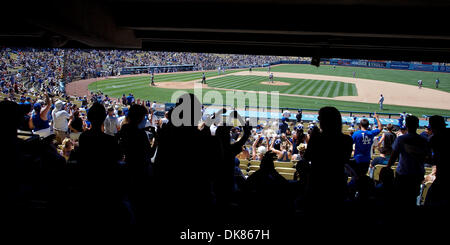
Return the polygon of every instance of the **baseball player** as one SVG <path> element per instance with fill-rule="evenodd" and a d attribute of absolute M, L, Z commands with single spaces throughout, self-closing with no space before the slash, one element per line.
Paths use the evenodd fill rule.
<path fill-rule="evenodd" d="M 206 84 L 206 77 L 204 71 L 202 74 L 202 84 Z"/>
<path fill-rule="evenodd" d="M 154 81 L 154 74 L 152 70 L 151 79 L 151 85 L 154 86 L 155 86 Z"/>
<path fill-rule="evenodd" d="M 269 79 L 271 82 L 271 83 L 275 82 L 273 80 L 273 73 L 270 73 L 269 78 Z"/>
<path fill-rule="evenodd" d="M 252 66 L 249 67 L 249 71 L 251 74 L 252 70 Z"/>
<path fill-rule="evenodd" d="M 381 93 L 379 101 L 380 106 L 380 110 L 383 110 L 383 107 L 384 97 Z"/>
<path fill-rule="evenodd" d="M 357 77 L 356 76 L 356 72 L 354 70 L 353 72 L 353 78 Z"/>
<path fill-rule="evenodd" d="M 438 88 L 440 82 L 438 77 L 435 82 L 435 88 Z"/>
<path fill-rule="evenodd" d="M 422 80 L 418 80 L 418 86 L 420 90 L 422 88 L 423 82 Z"/>

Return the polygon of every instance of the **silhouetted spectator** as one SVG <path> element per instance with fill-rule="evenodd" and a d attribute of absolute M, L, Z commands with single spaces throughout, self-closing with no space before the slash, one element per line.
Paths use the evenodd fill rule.
<path fill-rule="evenodd" d="M 272 222 L 276 219 L 285 216 L 290 215 L 292 211 L 292 196 L 289 196 L 289 191 L 288 181 L 275 170 L 274 163 L 274 159 L 276 159 L 276 154 L 268 150 L 264 155 L 261 161 L 260 169 L 255 172 L 250 176 L 247 179 L 244 190 L 245 190 L 245 208 L 252 208 L 254 211 L 250 217 L 251 220 L 261 222 Z"/>
<path fill-rule="evenodd" d="M 118 162 L 121 156 L 117 140 L 113 137 L 102 132 L 102 126 L 106 116 L 105 108 L 99 103 L 95 102 L 89 109 L 87 117 L 91 124 L 91 129 L 82 133 L 79 138 L 79 164 L 81 173 L 80 180 L 82 189 L 80 204 L 84 215 L 92 222 L 118 222 L 117 218 L 120 214 L 112 216 L 110 212 L 117 212 L 121 206 L 121 194 L 119 191 L 120 182 L 117 171 L 119 166 Z"/>
<path fill-rule="evenodd" d="M 159 129 L 158 128 L 156 140 L 158 147 L 155 159 L 154 168 L 155 177 L 157 182 L 157 189 L 158 193 L 156 202 L 160 205 L 160 209 L 161 213 L 174 218 L 178 222 L 182 224 L 190 220 L 191 222 L 214 218 L 211 213 L 215 200 L 213 189 L 214 179 L 222 178 L 215 174 L 233 174 L 234 161 L 231 166 L 231 172 L 221 173 L 216 171 L 218 162 L 220 162 L 221 150 L 216 140 L 200 131 L 198 127 L 198 123 L 201 118 L 201 105 L 198 99 L 192 94 L 186 94 L 181 96 L 177 100 L 176 106 L 168 113 L 168 123 Z M 180 120 L 185 122 L 180 125 L 178 124 Z"/>
<path fill-rule="evenodd" d="M 420 133 L 420 136 L 424 137 L 427 141 L 429 141 L 433 133 L 430 125 L 426 126 L 424 131 Z"/>
<path fill-rule="evenodd" d="M 426 205 L 448 208 L 450 204 L 450 196 L 448 193 L 450 186 L 450 170 L 449 166 L 450 160 L 449 143 L 450 133 L 450 129 L 446 127 L 445 119 L 441 116 L 436 115 L 429 118 L 429 123 L 433 132 L 433 134 L 430 140 L 430 145 L 433 152 L 432 162 L 436 167 L 436 178 L 433 183 L 428 192 L 426 200 Z"/>
<path fill-rule="evenodd" d="M 396 195 L 400 205 L 407 207 L 414 207 L 416 204 L 416 199 L 420 191 L 420 186 L 424 178 L 425 171 L 424 166 L 425 159 L 431 156 L 431 152 L 427 140 L 417 134 L 416 131 L 419 126 L 419 121 L 417 117 L 413 116 L 408 116 L 406 119 L 406 125 L 408 132 L 407 134 L 400 136 L 396 139 L 393 145 L 393 152 L 386 167 L 390 168 L 399 157 L 399 162 L 396 171 L 395 183 L 396 189 Z"/>
<path fill-rule="evenodd" d="M 378 184 L 376 186 L 376 196 L 378 200 L 379 203 L 386 206 L 386 207 L 391 208 L 391 206 L 394 196 L 394 173 L 391 168 L 383 167 L 380 171 Z"/>
<path fill-rule="evenodd" d="M 143 212 L 150 207 L 145 207 L 149 193 L 149 184 L 148 180 L 152 173 L 152 166 L 150 165 L 150 161 L 153 154 L 149 139 L 144 129 L 139 128 L 139 124 L 144 120 L 147 110 L 142 105 L 134 104 L 129 109 L 127 117 L 127 124 L 124 124 L 118 134 L 120 143 L 121 153 L 123 155 L 128 175 L 127 178 L 127 187 L 131 204 L 132 204 L 137 216 L 137 222 L 145 215 Z"/>
<path fill-rule="evenodd" d="M 324 212 L 328 213 L 339 212 L 339 208 L 344 200 L 346 188 L 346 184 L 344 173 L 344 165 L 348 163 L 352 152 L 352 144 L 353 142 L 351 137 L 342 133 L 342 118 L 340 113 L 335 107 L 322 107 L 319 112 L 319 117 L 321 132 L 312 136 L 309 142 L 304 156 L 305 160 L 311 162 L 311 172 L 308 185 L 308 192 L 310 207 L 315 210 L 314 214 L 318 214 Z"/>

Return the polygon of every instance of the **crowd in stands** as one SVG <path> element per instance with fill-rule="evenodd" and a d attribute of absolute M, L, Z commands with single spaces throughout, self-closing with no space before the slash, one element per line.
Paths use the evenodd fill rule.
<path fill-rule="evenodd" d="M 43 218 L 54 222 L 125 223 L 159 223 L 156 213 L 176 219 L 179 223 L 240 220 L 244 223 L 247 219 L 263 222 L 301 219 L 308 224 L 325 220 L 339 223 L 348 218 L 355 222 L 368 222 L 365 215 L 371 211 L 375 223 L 392 224 L 417 211 L 417 199 L 425 182 L 434 181 L 429 189 L 425 206 L 432 209 L 448 208 L 448 130 L 442 117 L 434 116 L 429 119 L 429 126 L 425 134 L 418 135 L 418 118 L 412 115 L 405 118 L 405 128 L 395 133 L 391 124 L 383 127 L 375 114 L 376 124 L 370 125 L 366 118 L 359 121 L 357 130 L 343 130 L 341 113 L 334 107 L 325 107 L 319 110 L 319 122 L 303 123 L 300 109 L 294 121 L 289 120 L 290 112 L 284 112 L 282 120 L 261 121 L 253 128 L 247 124 L 240 126 L 205 124 L 219 115 L 208 115 L 199 107 L 201 118 L 190 117 L 194 126 L 174 126 L 171 121 L 172 109 L 157 117 L 157 103 L 135 99 L 132 94 L 124 95 L 122 100 L 112 100 L 100 93 L 94 93 L 89 100 L 84 97 L 76 101 L 68 101 L 61 97 L 51 97 L 47 95 L 19 103 L 6 99 L 0 102 L 0 112 L 12 120 L 0 120 L 6 146 L 2 148 L 4 158 L 2 184 L 8 207 L 6 213 L 11 220 L 40 222 Z M 288 180 L 274 167 L 277 162 L 292 162 L 296 177 Z M 240 161 L 259 161 L 259 169 L 250 173 L 240 168 Z M 24 139 L 16 134 L 30 131 L 40 136 Z M 177 106 L 185 100 L 196 100 L 194 95 L 179 98 Z M 377 180 L 373 177 L 376 167 L 384 165 Z M 433 171 L 426 176 L 425 170 L 426 164 L 433 166 Z M 36 200 L 42 206 L 36 209 Z"/>
<path fill-rule="evenodd" d="M 376 123 L 372 125 L 364 118 L 343 129 L 341 113 L 334 107 L 325 107 L 319 110 L 319 121 L 306 123 L 302 119 L 302 110 L 297 111 L 294 121 L 290 120 L 291 112 L 284 111 L 281 120 L 260 120 L 255 127 L 207 124 L 220 116 L 206 114 L 204 108 L 193 107 L 198 113 L 192 111 L 192 126 L 175 127 L 171 120 L 172 110 L 162 111 L 156 101 L 142 100 L 134 97 L 131 93 L 120 98 L 111 98 L 101 92 L 91 93 L 90 97 L 69 98 L 60 88 L 59 81 L 64 78 L 99 76 L 112 67 L 149 64 L 194 63 L 207 69 L 206 64 L 227 65 L 258 64 L 275 61 L 281 57 L 177 53 L 163 52 L 44 49 L 1 49 L 0 83 L 4 99 L 0 103 L 2 138 L 2 169 L 0 178 L 3 198 L 2 221 L 45 223 L 157 224 L 167 229 L 175 223 L 183 227 L 186 223 L 231 222 L 292 222 L 303 225 L 344 224 L 364 224 L 369 231 L 372 226 L 404 223 L 419 224 L 431 217 L 437 217 L 449 210 L 448 130 L 442 116 L 431 116 L 426 130 L 418 134 L 418 117 L 403 113 L 398 129 L 390 124 L 383 126 L 375 114 Z M 280 163 L 292 163 L 293 178 L 288 178 L 276 167 Z M 425 202 L 417 205 L 425 186 L 429 186 Z M 194 95 L 178 99 L 177 106 L 187 99 L 195 101 Z M 251 161 L 257 163 L 256 171 L 241 165 L 252 167 Z"/>
<path fill-rule="evenodd" d="M 246 66 L 248 65 L 259 66 L 283 60 L 288 60 L 295 61 L 307 59 L 302 57 L 270 56 L 198 53 L 174 52 L 164 52 L 133 50 L 106 50 L 84 49 L 62 49 L 56 48 L 48 49 L 26 48 L 0 48 L 0 81 L 13 83 L 18 82 L 32 86 L 39 86 L 44 83 L 59 83 L 60 81 L 69 82 L 76 80 L 89 78 L 115 75 L 119 74 L 122 68 L 136 66 L 156 66 L 192 64 L 196 70 L 207 70 L 228 67 Z"/>

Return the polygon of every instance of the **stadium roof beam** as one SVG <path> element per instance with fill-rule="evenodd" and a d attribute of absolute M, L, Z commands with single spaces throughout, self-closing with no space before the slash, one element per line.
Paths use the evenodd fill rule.
<path fill-rule="evenodd" d="M 17 1 L 2 3 L 2 9 L 20 10 L 21 17 L 17 19 L 17 11 L 4 11 L 3 19 L 11 20 L 0 23 L 0 45 L 11 46 L 65 47 L 80 48 L 118 48 L 151 50 L 257 54 L 270 55 L 312 56 L 375 59 L 433 61 L 450 62 L 450 29 L 446 28 L 449 22 L 450 2 L 445 0 L 279 0 L 115 0 L 68 0 L 64 1 L 50 0 L 44 0 L 23 4 Z"/>

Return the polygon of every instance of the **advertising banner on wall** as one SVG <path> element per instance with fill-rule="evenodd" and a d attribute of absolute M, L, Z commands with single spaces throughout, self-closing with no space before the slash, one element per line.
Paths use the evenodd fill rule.
<path fill-rule="evenodd" d="M 390 68 L 395 69 L 409 69 L 410 64 L 406 62 L 392 62 L 391 61 Z"/>
<path fill-rule="evenodd" d="M 433 71 L 433 67 L 432 65 L 424 64 L 413 64 L 412 67 L 413 70 L 426 71 Z"/>
<path fill-rule="evenodd" d="M 372 62 L 368 62 L 368 66 L 370 67 L 379 68 L 384 68 L 386 67 L 386 63 L 384 62 L 376 62 L 370 61 Z"/>
<path fill-rule="evenodd" d="M 367 61 L 365 60 L 352 60 L 351 63 L 352 66 L 367 66 Z"/>

